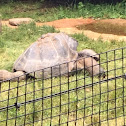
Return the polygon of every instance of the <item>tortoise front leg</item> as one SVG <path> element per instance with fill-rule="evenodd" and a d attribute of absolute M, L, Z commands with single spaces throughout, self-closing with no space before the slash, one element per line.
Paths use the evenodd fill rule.
<path fill-rule="evenodd" d="M 77 64 L 77 68 L 79 69 L 83 69 L 84 68 L 89 72 L 91 76 L 99 75 L 100 78 L 101 76 L 105 77 L 105 73 L 104 70 L 98 63 L 95 59 L 91 57 L 86 57 L 88 58 L 82 58 L 78 59 Z"/>
<path fill-rule="evenodd" d="M 12 81 L 16 81 L 25 79 L 25 73 L 21 71 L 18 71 L 13 73 L 6 70 L 0 70 L 0 81 L 11 80 Z"/>

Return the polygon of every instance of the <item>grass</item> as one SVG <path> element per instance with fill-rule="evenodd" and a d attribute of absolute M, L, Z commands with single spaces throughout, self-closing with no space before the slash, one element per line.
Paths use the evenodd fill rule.
<path fill-rule="evenodd" d="M 59 113 L 63 113 L 60 118 L 60 124 L 68 121 L 67 110 L 68 112 L 68 105 L 65 103 L 68 103 L 68 96 L 70 101 L 69 108 L 70 113 L 69 116 L 69 121 L 73 121 L 69 123 L 70 126 L 74 125 L 74 120 L 78 118 L 83 118 L 77 121 L 77 125 L 82 125 L 84 120 L 83 121 L 84 108 L 83 110 L 84 104 L 86 108 L 85 113 L 86 116 L 85 121 L 88 125 L 93 122 L 95 123 L 99 121 L 99 107 L 100 111 L 104 111 L 100 116 L 102 121 L 108 118 L 113 118 L 121 116 L 123 116 L 123 107 L 120 107 L 121 106 L 126 104 L 123 100 L 123 98 L 118 98 L 123 96 L 123 92 L 126 96 L 125 89 L 123 91 L 123 84 L 126 86 L 125 82 L 123 82 L 123 79 L 117 79 L 115 84 L 115 80 L 110 81 L 102 83 L 101 86 L 97 85 L 93 87 L 88 88 L 89 91 L 83 88 L 77 91 L 70 92 L 61 96 L 52 97 L 52 106 L 54 107 L 52 110 L 52 115 L 57 117 L 52 117 L 52 125 L 58 124 L 59 120 L 59 116 L 56 116 Z M 39 38 L 43 34 L 50 32 L 58 32 L 52 27 L 46 27 L 48 26 L 40 27 L 36 27 L 34 23 L 26 25 L 22 25 L 17 29 L 11 29 L 7 27 L 3 27 L 3 31 L 0 37 L 0 54 L 1 52 L 0 59 L 1 63 L 0 65 L 0 69 L 6 69 L 11 71 L 14 62 L 19 56 L 28 46 Z M 41 81 L 35 82 L 35 89 L 36 91 L 34 96 L 34 83 L 29 80 L 28 81 L 27 89 L 25 83 L 20 81 L 18 91 L 18 100 L 17 97 L 17 83 L 15 82 L 10 83 L 9 105 L 13 105 L 17 99 L 19 103 L 24 102 L 25 99 L 30 100 L 37 98 L 42 98 L 42 85 L 45 88 L 43 96 L 46 97 L 51 94 L 51 80 L 49 79 L 44 81 L 44 86 Z M 25 118 L 25 123 L 33 122 L 33 116 L 35 121 L 41 120 L 42 116 L 42 109 L 42 102 L 41 100 L 34 103 L 27 104 L 26 107 L 24 105 L 19 108 L 21 109 L 16 112 L 15 108 L 8 110 L 8 125 L 15 125 L 15 119 L 10 118 L 15 118 L 16 114 L 19 116 L 16 120 L 16 124 L 19 125 L 24 124 L 24 116 L 20 116 L 23 114 L 27 114 Z M 117 48 L 126 46 L 124 41 L 117 42 L 119 41 L 104 42 L 100 40 L 96 41 L 89 39 L 82 34 L 73 34 L 75 35 L 70 35 L 79 41 L 78 51 L 86 48 L 90 48 L 94 50 L 98 53 Z M 69 89 L 76 88 L 76 86 L 81 87 L 85 84 L 87 85 L 92 83 L 92 79 L 86 74 L 86 78 L 84 83 L 83 77 L 84 77 L 83 72 L 77 74 L 77 78 L 80 79 L 76 84 L 76 75 L 69 77 L 70 84 L 69 82 Z M 51 113 L 50 109 L 51 105 L 51 99 L 44 99 L 43 102 L 44 114 L 43 119 L 44 117 L 43 124 L 44 126 L 48 126 L 50 123 L 50 119 L 44 119 L 50 117 Z M 53 78 L 52 83 L 53 88 L 52 89 L 52 93 L 58 93 L 60 89 L 60 78 Z M 108 59 L 106 59 L 106 53 L 101 54 L 101 62 L 104 62 L 114 59 L 114 51 L 108 53 Z M 0 103 L 0 107 L 7 106 L 8 92 L 9 91 L 1 92 L 1 100 L 5 100 L 4 102 Z M 113 71 L 109 72 L 108 78 L 111 78 L 115 76 L 114 68 L 115 68 L 114 62 L 110 62 L 108 65 L 108 69 Z M 62 77 L 61 80 L 62 85 L 61 86 L 61 91 L 68 90 L 68 81 L 66 77 Z M 0 120 L 5 120 L 7 117 L 6 111 L 2 111 L 0 115 Z M 116 52 L 116 59 L 122 58 L 122 52 L 117 50 Z M 2 91 L 8 90 L 8 83 L 2 83 Z M 118 60 L 116 62 L 116 68 L 122 68 L 122 61 Z M 116 120 L 119 124 L 123 124 L 123 117 Z M 122 74 L 122 69 L 116 71 L 117 76 Z M 115 120 L 110 120 L 109 122 L 111 125 L 115 125 Z M 102 65 L 105 70 L 107 70 L 107 63 L 105 63 Z M 36 126 L 41 126 L 41 121 L 35 123 Z M 117 97 L 116 103 L 116 107 L 119 107 L 114 111 L 115 105 L 115 97 Z M 60 111 L 60 97 L 61 99 L 61 103 L 64 104 L 61 108 L 61 112 Z M 98 82 L 99 80 L 98 78 L 94 78 L 93 82 Z M 100 125 L 106 126 L 107 122 L 104 122 Z M 0 123 L 0 125 L 5 125 L 6 121 Z M 126 48 L 124 51 L 124 57 L 126 52 Z M 112 109 L 108 112 L 107 114 L 107 109 Z M 76 108 L 78 108 L 78 112 L 76 113 Z M 99 93 L 103 93 L 100 97 Z M 35 105 L 35 110 L 32 109 Z M 124 58 L 124 65 L 126 62 Z M 115 95 L 115 88 L 117 89 Z M 94 115 L 91 114 L 93 110 Z M 93 100 L 91 99 L 93 94 Z M 26 98 L 25 93 L 27 93 Z M 86 96 L 86 101 L 84 100 Z M 94 104 L 93 109 L 92 104 Z M 33 115 L 34 110 L 35 112 Z M 109 100 L 109 102 L 106 101 Z M 108 108 L 107 107 L 108 104 Z M 108 113 L 108 117 L 107 116 Z"/>
<path fill-rule="evenodd" d="M 33 42 L 37 40 L 37 38 L 39 38 L 42 34 L 50 32 L 55 32 L 55 29 L 52 27 L 46 27 L 48 26 L 40 27 L 36 27 L 34 23 L 32 23 L 28 25 L 23 25 L 21 26 L 17 29 L 11 29 L 7 27 L 4 27 L 3 30 L 2 34 L 0 36 L 1 36 L 0 39 L 0 50 L 1 54 L 0 56 L 2 59 L 2 61 L 0 65 L 0 68 L 7 66 L 8 66 L 9 71 L 12 67 L 13 62 L 14 64 L 15 58 L 16 57 L 17 57 Z M 11 62 L 6 64 L 4 63 L 4 60 L 8 60 Z M 4 58 L 4 55 L 6 55 L 6 58 Z M 28 37 L 23 37 L 26 36 Z M 8 39 L 9 38 L 11 39 Z M 9 59 L 6 59 L 7 58 Z"/>
<path fill-rule="evenodd" d="M 82 17 L 87 18 L 126 18 L 125 9 L 125 5 L 122 1 L 122 3 L 117 3 L 116 5 L 108 4 L 94 5 L 89 3 L 85 3 L 83 4 L 80 2 L 78 6 L 78 9 L 69 7 L 60 6 L 55 6 L 55 5 L 51 3 L 35 2 L 14 2 L 14 3 L 0 4 L 0 14 L 2 19 L 5 20 L 9 19 L 10 18 L 24 17 L 28 17 L 32 18 L 36 21 L 43 22 L 55 20 L 65 18 L 78 18 Z"/>
<path fill-rule="evenodd" d="M 8 118 L 7 122 L 8 126 L 18 125 L 22 125 L 25 123 L 32 122 L 26 125 L 30 126 L 34 120 L 35 121 L 40 120 L 39 122 L 34 122 L 34 126 L 40 126 L 41 124 L 41 119 L 44 118 L 43 122 L 43 126 L 50 126 L 50 119 L 45 118 L 50 118 L 51 114 L 50 107 L 53 106 L 52 113 L 52 125 L 55 125 L 59 123 L 59 117 L 60 119 L 60 123 L 71 121 L 69 124 L 71 126 L 75 125 L 75 119 L 80 118 L 76 123 L 77 126 L 82 126 L 84 121 L 88 124 L 95 123 L 99 122 L 100 117 L 101 122 L 101 126 L 106 126 L 109 122 L 109 125 L 114 126 L 116 122 L 118 126 L 123 125 L 124 119 L 123 115 L 125 114 L 126 108 L 122 105 L 126 105 L 126 98 L 121 97 L 126 95 L 126 88 L 122 88 L 126 85 L 125 80 L 121 79 L 115 79 L 110 81 L 106 81 L 93 87 L 90 87 L 86 89 L 81 88 L 78 90 L 64 94 L 61 96 L 52 97 L 52 99 L 47 98 L 43 100 L 43 105 L 41 100 L 36 102 L 21 106 L 19 111 L 14 108 L 8 110 L 8 116 L 6 111 L 2 111 L 0 114 L 0 125 L 2 126 L 6 125 L 6 119 Z M 76 18 L 82 16 L 82 17 L 107 18 L 125 18 L 123 5 L 119 3 L 115 5 L 94 5 L 87 3 L 84 4 L 80 3 L 78 9 L 65 8 L 61 6 L 59 7 L 42 8 L 42 3 L 31 3 L 15 2 L 17 3 L 0 4 L 0 10 L 1 18 L 5 20 L 10 18 L 17 17 L 30 17 L 38 21 L 44 22 L 63 18 Z M 13 66 L 14 61 L 18 58 L 21 53 L 23 53 L 28 46 L 35 41 L 43 34 L 50 32 L 58 32 L 52 27 L 36 27 L 34 23 L 30 23 L 32 24 L 18 26 L 20 27 L 16 29 L 11 29 L 4 26 L 1 34 L 0 35 L 0 69 L 5 69 L 11 71 Z M 9 105 L 13 105 L 17 100 L 20 104 L 26 100 L 29 101 L 38 98 L 42 98 L 42 88 L 45 87 L 44 91 L 43 96 L 46 97 L 51 94 L 57 93 L 61 90 L 62 91 L 68 90 L 68 78 L 64 77 L 58 78 L 53 78 L 51 86 L 51 79 L 45 80 L 42 85 L 41 79 L 34 83 L 32 80 L 28 80 L 26 87 L 25 81 L 20 82 L 17 89 L 17 82 L 10 82 L 10 87 L 9 86 L 9 82 L 2 83 L 2 91 L 6 90 L 5 92 L 1 92 L 0 97 L 0 108 Z M 125 47 L 126 42 L 122 41 L 119 42 L 114 40 L 110 42 L 106 41 L 99 40 L 95 41 L 88 38 L 82 34 L 75 34 L 70 35 L 79 41 L 78 52 L 86 48 L 90 48 L 94 50 L 98 53 L 104 52 L 116 48 Z M 116 52 L 112 51 L 107 54 L 105 53 L 101 54 L 101 58 L 102 66 L 105 70 L 111 70 L 108 74 L 109 79 L 116 76 L 122 75 L 122 50 L 117 50 Z M 81 80 L 76 81 L 76 76 L 70 76 L 69 81 L 69 89 L 83 86 L 84 84 L 88 85 L 94 82 L 99 82 L 99 79 L 96 77 L 92 78 L 88 76 L 87 72 L 85 76 L 86 78 L 84 83 L 84 72 L 77 73 L 77 78 Z M 68 102 L 70 102 L 69 105 L 69 117 L 68 114 Z M 125 58 L 126 52 L 126 48 L 123 53 Z M 126 63 L 126 59 L 124 58 L 124 67 Z M 55 115 L 61 114 L 59 113 L 63 113 L 60 117 Z M 116 62 L 110 61 L 114 59 L 116 58 Z M 43 116 L 42 118 L 42 110 L 44 107 Z M 83 121 L 84 112 L 86 116 Z M 60 109 L 60 99 L 62 104 Z M 27 114 L 25 117 L 20 115 Z M 8 89 L 10 88 L 9 95 L 8 94 Z M 102 120 L 107 120 L 110 119 L 108 122 Z M 114 57 L 114 53 L 116 53 L 116 57 Z M 115 67 L 119 69 L 115 71 Z M 99 116 L 99 111 L 102 111 Z M 35 92 L 33 91 L 35 86 Z M 17 99 L 17 93 L 19 97 Z M 97 126 L 100 124 L 94 124 Z M 108 61 L 108 64 L 105 62 Z M 7 99 L 11 99 L 8 101 Z M 62 125 L 65 126 L 66 124 Z M 62 83 L 62 85 L 59 84 Z M 78 111 L 75 110 L 78 109 Z"/>

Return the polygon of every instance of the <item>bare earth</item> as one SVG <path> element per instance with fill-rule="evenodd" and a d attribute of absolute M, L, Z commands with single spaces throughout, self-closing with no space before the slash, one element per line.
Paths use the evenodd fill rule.
<path fill-rule="evenodd" d="M 77 26 L 81 25 L 88 24 L 95 22 L 97 20 L 91 19 L 87 19 L 80 18 L 76 19 L 63 19 L 57 20 L 50 22 L 40 23 L 42 22 L 36 22 L 37 27 L 38 26 L 42 26 L 45 25 L 54 26 L 54 27 L 62 32 L 64 32 L 70 34 L 78 33 L 82 33 L 88 37 L 95 40 L 99 39 L 99 38 L 103 40 L 116 40 L 120 41 L 122 40 L 126 41 L 126 36 L 121 36 L 110 34 L 103 34 L 95 32 L 88 30 L 79 30 L 78 31 Z M 126 25 L 126 20 L 124 19 L 103 19 L 105 20 L 101 20 L 99 21 L 104 23 L 105 22 L 113 24 L 124 25 Z M 7 25 L 9 27 L 14 28 L 18 28 L 18 26 L 11 26 L 8 21 L 2 21 L 2 25 Z"/>

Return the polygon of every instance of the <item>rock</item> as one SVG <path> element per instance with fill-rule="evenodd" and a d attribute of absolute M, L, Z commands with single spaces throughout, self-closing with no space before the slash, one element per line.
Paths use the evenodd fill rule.
<path fill-rule="evenodd" d="M 9 19 L 9 24 L 15 26 L 17 26 L 21 24 L 27 24 L 33 22 L 34 20 L 30 18 L 12 18 L 14 19 Z"/>

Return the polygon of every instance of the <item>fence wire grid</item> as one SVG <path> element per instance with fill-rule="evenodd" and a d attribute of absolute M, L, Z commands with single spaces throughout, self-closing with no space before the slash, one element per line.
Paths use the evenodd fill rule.
<path fill-rule="evenodd" d="M 96 76 L 90 76 L 84 67 L 82 70 L 75 70 L 72 76 L 70 71 L 62 75 L 59 69 L 59 74 L 56 78 L 52 76 L 53 68 L 54 67 L 46 68 L 51 70 L 50 75 L 48 78 L 43 77 L 45 69 L 40 70 L 39 72 L 42 72 L 42 78 L 36 80 L 36 71 L 32 73 L 33 77 L 32 79 L 28 78 L 22 81 L 11 82 L 11 80 L 3 81 L 1 82 L 0 103 L 0 126 L 33 126 L 31 125 L 38 126 L 126 126 L 126 120 L 125 116 L 126 112 L 126 82 L 125 78 L 126 68 L 126 47 L 122 48 L 116 49 L 99 54 L 100 59 L 98 62 L 105 70 L 106 77 L 104 78 Z M 69 63 L 65 65 L 69 67 Z M 63 64 L 60 64 L 59 66 L 59 67 Z"/>

